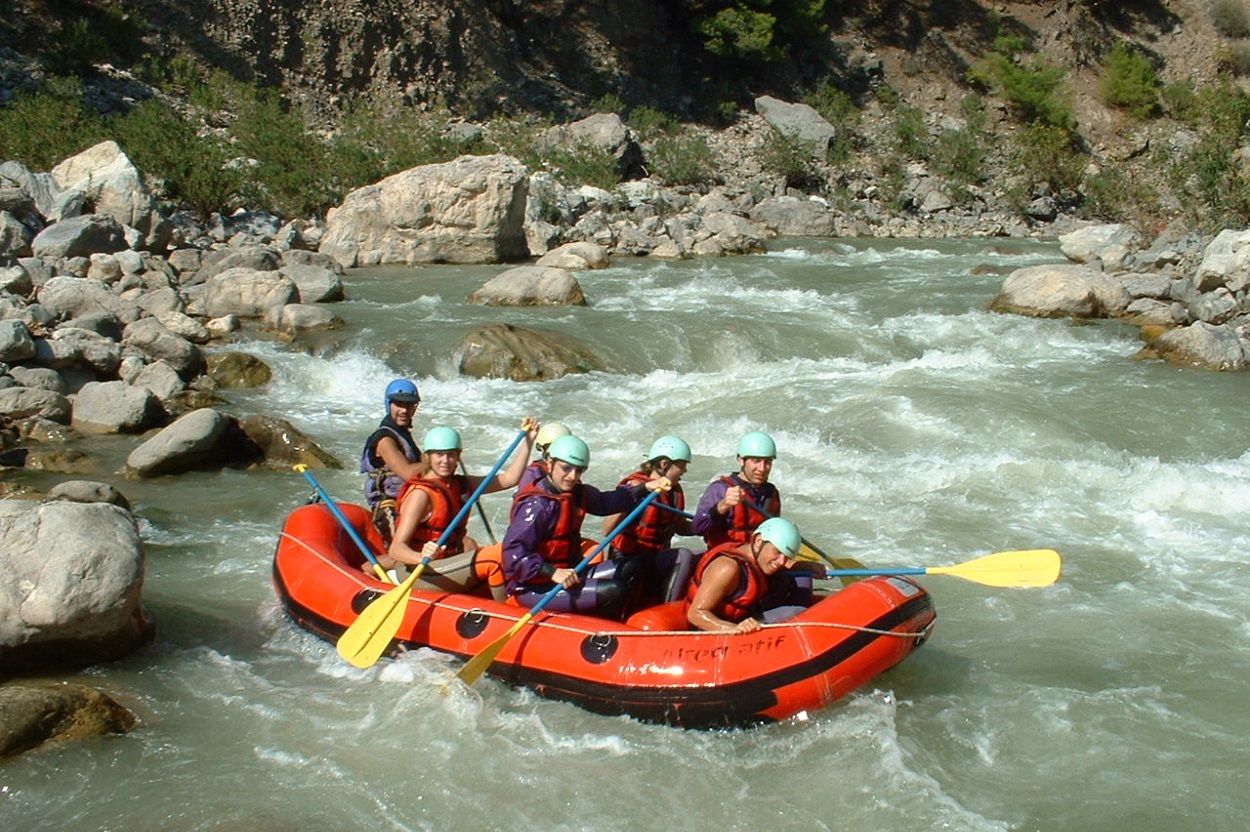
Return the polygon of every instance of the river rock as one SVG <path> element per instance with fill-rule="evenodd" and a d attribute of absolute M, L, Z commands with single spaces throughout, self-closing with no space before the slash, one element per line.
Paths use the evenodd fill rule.
<path fill-rule="evenodd" d="M 469 296 L 469 301 L 473 303 L 496 306 L 586 305 L 586 300 L 579 283 L 573 275 L 565 269 L 534 266 L 522 266 L 509 269 L 493 278 Z"/>
<path fill-rule="evenodd" d="M 131 433 L 141 432 L 152 426 L 164 416 L 164 411 L 156 397 L 146 387 L 129 385 L 123 381 L 90 382 L 81 388 L 74 398 L 71 424 L 78 431 L 88 434 Z"/>
<path fill-rule="evenodd" d="M 762 96 L 755 99 L 754 105 L 756 112 L 781 134 L 812 146 L 813 155 L 823 158 L 830 142 L 836 137 L 836 130 L 813 108 L 807 104 L 786 102 L 770 96 Z"/>
<path fill-rule="evenodd" d="M 48 390 L 65 395 L 68 389 L 60 374 L 53 369 L 41 367 L 29 367 L 15 366 L 10 368 L 9 373 L 18 385 L 30 388 Z"/>
<path fill-rule="evenodd" d="M 0 362 L 10 363 L 24 361 L 34 357 L 36 353 L 35 344 L 25 324 L 17 320 L 0 320 Z"/>
<path fill-rule="evenodd" d="M 265 325 L 281 333 L 290 334 L 303 331 L 338 329 L 344 325 L 342 319 L 325 307 L 312 304 L 295 303 L 269 309 L 265 317 Z"/>
<path fill-rule="evenodd" d="M 74 318 L 100 313 L 112 315 L 125 324 L 139 319 L 143 313 L 138 304 L 122 298 L 113 292 L 108 285 L 101 281 L 88 278 L 58 276 L 52 278 L 38 290 L 37 297 L 40 304 L 54 314 L 69 318 Z"/>
<path fill-rule="evenodd" d="M 278 271 L 262 271 L 240 267 L 228 269 L 211 277 L 206 283 L 204 297 L 205 315 L 212 318 L 233 314 L 243 317 L 263 318 L 270 308 L 283 306 L 298 301 L 298 290 L 295 283 Z"/>
<path fill-rule="evenodd" d="M 44 501 L 62 500 L 83 503 L 107 503 L 130 511 L 130 503 L 118 490 L 108 483 L 86 480 L 68 480 L 57 484 L 48 491 Z"/>
<path fill-rule="evenodd" d="M 19 386 L 0 390 L 0 418 L 10 421 L 36 417 L 68 425 L 70 419 L 71 407 L 69 400 L 62 394 L 49 390 L 28 388 Z"/>
<path fill-rule="evenodd" d="M 617 175 L 624 180 L 640 178 L 643 174 L 641 149 L 620 117 L 613 113 L 596 113 L 586 118 L 573 122 L 552 127 L 539 137 L 538 144 L 543 153 L 548 153 L 558 149 L 570 154 L 594 152 L 602 153 L 615 159 Z"/>
<path fill-rule="evenodd" d="M 707 249 L 701 252 L 696 244 L 695 253 L 716 255 L 758 253 L 765 250 L 765 242 L 769 235 L 765 227 L 744 217 L 724 212 L 714 212 L 703 215 L 702 226 L 705 231 L 711 233 L 718 250 L 714 251 Z"/>
<path fill-rule="evenodd" d="M 346 267 L 394 263 L 491 263 L 525 258 L 528 253 L 524 225 L 528 176 L 524 165 L 509 156 L 495 155 L 479 157 L 464 156 L 447 163 L 422 166 L 406 170 L 348 194 L 341 206 L 328 211 L 325 233 L 318 248 Z"/>
<path fill-rule="evenodd" d="M 207 359 L 207 373 L 220 388 L 247 388 L 263 386 L 272 379 L 272 370 L 263 360 L 251 354 L 235 351 L 208 354 Z"/>
<path fill-rule="evenodd" d="M 135 715 L 103 692 L 81 684 L 60 682 L 54 683 L 22 682 L 0 686 L 0 758 L 10 757 L 51 741 L 70 741 L 111 734 L 120 734 L 131 730 L 137 722 Z"/>
<path fill-rule="evenodd" d="M 332 270 L 319 265 L 305 264 L 287 264 L 279 271 L 297 285 L 299 303 L 308 304 L 342 301 L 344 297 L 343 285 L 339 276 Z"/>
<path fill-rule="evenodd" d="M 268 416 L 250 415 L 238 419 L 238 426 L 251 442 L 258 448 L 266 463 L 287 468 L 300 464 L 314 467 L 339 469 L 343 467 L 340 461 L 309 438 L 287 420 Z"/>
<path fill-rule="evenodd" d="M 1250 286 L 1250 230 L 1235 230 L 1227 229 L 1220 232 L 1204 249 L 1202 260 L 1195 273 L 1193 281 L 1199 292 L 1208 292 L 1223 287 L 1235 292 Z"/>
<path fill-rule="evenodd" d="M 163 406 L 173 401 L 186 387 L 184 380 L 168 362 L 159 359 L 143 367 L 131 378 L 125 381 L 131 385 L 147 389 L 160 401 Z"/>
<path fill-rule="evenodd" d="M 0 268 L 0 292 L 24 297 L 34 290 L 34 284 L 28 272 L 19 264 Z"/>
<path fill-rule="evenodd" d="M 29 256 L 32 252 L 31 244 L 34 236 L 29 228 L 10 212 L 6 210 L 0 210 L 0 264 L 15 262 L 17 258 Z"/>
<path fill-rule="evenodd" d="M 201 467 L 222 467 L 230 462 L 222 453 L 232 422 L 227 416 L 211 408 L 200 408 L 183 415 L 132 451 L 126 461 L 127 468 L 139 477 L 150 477 L 179 473 Z"/>
<path fill-rule="evenodd" d="M 556 268 L 570 270 L 594 270 L 607 268 L 611 263 L 606 248 L 590 242 L 580 241 L 568 243 L 546 253 L 535 263 L 535 267 Z"/>
<path fill-rule="evenodd" d="M 0 500 L 0 667 L 31 669 L 81 665 L 124 657 L 151 637 L 153 629 L 140 607 L 144 552 L 136 526 L 130 513 L 112 504 L 57 501 L 37 504 L 22 501 Z"/>
<path fill-rule="evenodd" d="M 248 245 L 235 248 L 221 249 L 204 254 L 200 268 L 195 273 L 195 283 L 203 282 L 223 272 L 238 268 L 254 271 L 276 271 L 281 267 L 282 259 L 278 251 L 268 246 Z"/>
<path fill-rule="evenodd" d="M 1242 344 L 1234 330 L 1228 326 L 1218 326 L 1202 321 L 1197 321 L 1186 327 L 1170 330 L 1159 336 L 1152 345 L 1159 356 L 1172 363 L 1189 364 L 1215 370 L 1239 370 L 1247 367 L 1247 358 Z"/>
<path fill-rule="evenodd" d="M 31 244 L 32 253 L 38 258 L 60 258 L 87 257 L 96 252 L 115 252 L 128 247 L 122 227 L 113 218 L 97 214 L 90 214 L 63 220 L 45 228 L 35 237 Z"/>
<path fill-rule="evenodd" d="M 105 141 L 67 159 L 52 169 L 51 176 L 62 190 L 80 192 L 94 207 L 96 214 L 110 217 L 120 224 L 136 229 L 142 236 L 141 247 L 151 251 L 164 251 L 173 232 L 170 224 L 160 216 L 154 199 L 147 190 L 142 176 L 118 145 L 112 141 Z"/>
<path fill-rule="evenodd" d="M 212 334 L 207 327 L 198 320 L 178 311 L 158 312 L 153 316 L 167 331 L 176 336 L 195 344 L 204 344 L 211 340 Z"/>
<path fill-rule="evenodd" d="M 72 382 L 73 371 L 84 371 L 93 378 L 99 376 L 110 376 L 116 372 L 121 360 L 121 346 L 109 338 L 93 331 L 74 327 L 59 327 L 47 338 L 34 338 L 36 349 L 34 363 L 60 371 L 70 390 L 75 390 L 80 385 Z"/>
<path fill-rule="evenodd" d="M 507 324 L 494 324 L 472 332 L 463 338 L 457 348 L 456 361 L 462 374 L 475 377 L 506 378 L 516 381 L 533 381 L 553 379 L 569 374 L 606 369 L 605 364 L 586 347 L 566 337 L 557 336 Z"/>
<path fill-rule="evenodd" d="M 1140 249 L 1145 241 L 1140 232 L 1132 226 L 1117 223 L 1087 226 L 1062 235 L 1059 239 L 1061 250 L 1066 257 L 1078 263 L 1100 262 L 1105 269 L 1115 269 L 1122 266 L 1130 254 Z"/>
<path fill-rule="evenodd" d="M 1066 317 L 1089 318 L 1115 316 L 1124 312 L 1131 299 L 1121 283 L 1088 266 L 1062 264 L 1036 266 L 1017 269 L 1008 276 L 999 294 L 990 304 L 992 311 L 1029 315 L 1037 317 Z"/>
<path fill-rule="evenodd" d="M 749 218 L 779 236 L 803 236 L 826 237 L 836 235 L 837 215 L 824 200 L 784 196 L 765 199 L 750 210 Z"/>
<path fill-rule="evenodd" d="M 202 372 L 204 365 L 203 354 L 197 346 L 168 330 L 155 318 L 145 318 L 129 325 L 124 330 L 122 344 L 128 353 L 141 355 L 146 361 L 164 360 L 185 379 L 190 379 Z"/>

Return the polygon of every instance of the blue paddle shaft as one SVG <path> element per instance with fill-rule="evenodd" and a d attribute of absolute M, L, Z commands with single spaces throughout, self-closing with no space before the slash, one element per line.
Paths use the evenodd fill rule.
<path fill-rule="evenodd" d="M 309 471 L 305 468 L 301 472 L 306 479 L 314 488 L 321 498 L 323 504 L 330 510 L 332 514 L 351 538 L 362 554 L 376 567 L 380 569 L 380 564 L 371 551 L 369 546 L 363 541 L 349 521 L 335 503 Z"/>
<path fill-rule="evenodd" d="M 501 455 L 488 474 L 486 474 L 456 515 L 440 535 L 436 542 L 436 546 L 441 547 L 471 510 L 473 506 L 504 465 L 508 459 L 523 440 L 527 434 L 528 430 L 522 429 Z M 421 567 L 427 566 L 431 560 L 431 556 L 427 556 L 421 559 Z"/>
<path fill-rule="evenodd" d="M 656 498 L 660 492 L 654 490 L 632 510 L 603 540 L 574 567 L 574 572 L 580 576 L 594 558 L 601 552 L 643 512 Z M 549 603 L 565 588 L 558 584 L 550 590 L 535 604 L 529 609 L 531 617 L 544 608 Z"/>
<path fill-rule="evenodd" d="M 855 569 L 832 569 L 826 571 L 826 576 L 831 578 L 846 576 L 892 576 L 915 575 L 924 575 L 928 572 L 927 568 L 893 568 L 889 569 L 857 568 Z"/>

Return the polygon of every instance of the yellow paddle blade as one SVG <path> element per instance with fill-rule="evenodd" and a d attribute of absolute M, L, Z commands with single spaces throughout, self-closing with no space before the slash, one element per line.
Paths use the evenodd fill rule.
<path fill-rule="evenodd" d="M 1000 552 L 948 567 L 928 567 L 924 574 L 935 575 L 951 575 L 989 586 L 1026 588 L 1052 585 L 1059 577 L 1061 569 L 1060 555 L 1055 550 L 1044 549 Z"/>
<path fill-rule="evenodd" d="M 339 639 L 336 646 L 338 653 L 357 668 L 367 668 L 375 664 L 392 640 L 402 623 L 412 589 L 424 568 L 422 562 L 404 582 L 371 603 L 348 628 Z"/>
<path fill-rule="evenodd" d="M 515 634 L 521 630 L 533 617 L 533 612 L 528 612 L 519 619 L 505 634 L 489 645 L 467 662 L 456 675 L 466 684 L 472 685 L 494 661 L 497 656 Z"/>

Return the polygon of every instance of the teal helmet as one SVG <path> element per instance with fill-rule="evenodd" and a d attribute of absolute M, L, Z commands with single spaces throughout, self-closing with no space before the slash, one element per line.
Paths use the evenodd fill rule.
<path fill-rule="evenodd" d="M 462 450 L 460 434 L 454 429 L 448 426 L 436 426 L 429 429 L 426 433 L 422 445 L 425 452 L 439 451 Z"/>
<path fill-rule="evenodd" d="M 581 468 L 587 468 L 590 463 L 590 451 L 586 443 L 579 437 L 570 434 L 558 438 L 552 442 L 547 451 L 547 455 L 551 458 L 563 461 L 571 465 Z"/>
<path fill-rule="evenodd" d="M 797 556 L 802 542 L 799 530 L 791 521 L 780 517 L 774 517 L 766 520 L 756 528 L 755 533 L 765 541 L 772 544 L 788 558 Z"/>
<path fill-rule="evenodd" d="M 674 435 L 667 435 L 659 438 L 653 442 L 648 453 L 647 460 L 654 460 L 662 457 L 666 457 L 676 462 L 680 461 L 691 462 L 691 449 L 685 441 Z"/>
<path fill-rule="evenodd" d="M 776 455 L 776 445 L 772 437 L 766 433 L 759 431 L 752 431 L 741 437 L 737 450 L 737 456 L 744 458 L 752 457 L 774 459 Z"/>
<path fill-rule="evenodd" d="M 384 407 L 389 414 L 389 407 L 392 402 L 404 404 L 415 404 L 420 402 L 420 396 L 416 385 L 408 379 L 395 379 L 387 385 L 384 395 Z"/>

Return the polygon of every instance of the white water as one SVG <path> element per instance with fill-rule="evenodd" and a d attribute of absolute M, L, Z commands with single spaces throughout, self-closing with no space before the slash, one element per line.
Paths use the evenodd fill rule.
<path fill-rule="evenodd" d="M 663 829 L 1242 830 L 1250 808 L 1240 769 L 1250 756 L 1248 572 L 1250 441 L 1245 415 L 1250 376 L 1207 373 L 1134 360 L 1136 331 L 1113 324 L 1074 325 L 984 312 L 1003 274 L 972 274 L 978 265 L 1006 268 L 1058 259 L 1054 246 L 980 241 L 933 243 L 796 241 L 763 257 L 664 264 L 619 260 L 613 269 L 580 275 L 590 308 L 505 310 L 469 306 L 463 298 L 498 269 L 446 267 L 352 275 L 339 342 L 313 357 L 261 342 L 245 345 L 275 365 L 278 377 L 265 390 L 231 396 L 236 408 L 288 416 L 350 466 L 317 476 L 335 496 L 356 498 L 358 445 L 380 416 L 380 390 L 396 374 L 416 376 L 424 397 L 417 431 L 445 421 L 465 433 L 470 468 L 487 468 L 527 413 L 568 422 L 592 444 L 591 482 L 608 486 L 636 463 L 655 435 L 677 431 L 696 449 L 687 494 L 730 467 L 738 435 L 759 427 L 775 435 L 781 452 L 774 474 L 789 514 L 820 547 L 878 566 L 944 565 L 1002 549 L 1056 547 L 1066 558 L 1061 583 L 1045 590 L 998 591 L 949 577 L 928 579 L 940 616 L 935 636 L 904 664 L 838 705 L 783 724 L 730 733 L 687 732 L 597 716 L 483 679 L 472 690 L 448 683 L 454 664 L 425 652 L 359 672 L 285 618 L 269 586 L 269 562 L 282 516 L 308 493 L 296 474 L 234 471 L 118 485 L 136 504 L 149 546 L 146 603 L 158 620 L 158 642 L 128 660 L 83 674 L 140 713 L 142 728 L 128 736 L 34 752 L 0 767 L 0 822 L 5 830 L 62 829 Z M 533 384 L 462 379 L 453 372 L 452 345 L 469 328 L 495 319 L 565 333 L 592 345 L 621 371 Z M 503 529 L 507 500 L 488 497 L 493 528 Z"/>

